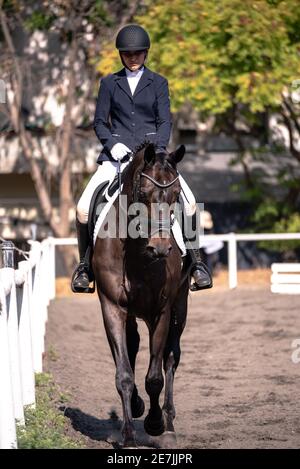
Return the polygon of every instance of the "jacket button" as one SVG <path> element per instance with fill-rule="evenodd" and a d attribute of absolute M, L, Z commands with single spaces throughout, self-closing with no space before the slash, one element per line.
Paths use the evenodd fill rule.
<path fill-rule="evenodd" d="M 135 126 L 135 123 L 132 123 L 132 126 Z"/>
<path fill-rule="evenodd" d="M 136 113 L 133 111 L 131 111 L 131 114 L 134 115 Z"/>

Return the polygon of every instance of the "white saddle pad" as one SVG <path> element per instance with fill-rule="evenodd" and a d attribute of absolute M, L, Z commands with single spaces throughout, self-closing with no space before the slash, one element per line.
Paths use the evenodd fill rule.
<path fill-rule="evenodd" d="M 99 231 L 111 207 L 116 199 L 117 199 L 119 192 L 117 189 L 114 194 L 110 197 L 109 196 L 106 188 L 106 190 L 104 194 L 107 200 L 106 204 L 102 210 L 96 222 L 93 235 L 93 243 L 95 247 L 95 245 Z"/>

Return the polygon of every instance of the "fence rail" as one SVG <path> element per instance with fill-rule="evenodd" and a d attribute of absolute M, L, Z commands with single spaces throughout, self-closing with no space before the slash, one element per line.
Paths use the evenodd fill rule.
<path fill-rule="evenodd" d="M 4 266 L 0 271 L 0 400 L 0 449 L 17 448 L 16 429 L 16 422 L 24 426 L 24 406 L 35 406 L 35 389 L 34 372 L 42 372 L 42 361 L 44 350 L 45 327 L 47 319 L 47 311 L 50 299 L 54 298 L 55 292 L 53 288 L 53 281 L 49 283 L 49 266 L 53 265 L 53 244 L 47 239 L 40 243 L 36 241 L 32 241 L 28 260 L 19 262 L 17 270 L 10 262 L 8 267 Z M 14 257 L 9 250 L 9 246 L 6 246 L 4 265 L 7 265 L 7 260 Z"/>
<path fill-rule="evenodd" d="M 271 290 L 273 293 L 294 294 L 300 294 L 300 263 L 273 263 L 271 267 L 272 272 L 271 281 Z"/>
<path fill-rule="evenodd" d="M 300 233 L 283 233 L 245 234 L 228 233 L 228 234 L 205 235 L 205 240 L 214 241 L 221 241 L 227 243 L 228 261 L 228 285 L 231 290 L 238 286 L 238 280 L 237 251 L 238 243 L 248 241 L 252 242 L 282 240 L 299 240 L 299 247 L 300 245 Z M 54 255 L 55 246 L 60 245 L 77 245 L 77 238 L 51 238 L 51 242 L 53 246 L 52 259 L 54 259 L 55 253 Z M 52 270 L 55 269 L 55 260 L 53 260 Z"/>

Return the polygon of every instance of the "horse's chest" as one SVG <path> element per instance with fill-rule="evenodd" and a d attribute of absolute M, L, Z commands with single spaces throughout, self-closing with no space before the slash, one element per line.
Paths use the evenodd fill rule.
<path fill-rule="evenodd" d="M 141 317 L 146 316 L 147 312 L 151 313 L 155 307 L 157 307 L 162 290 L 161 286 L 157 285 L 153 282 L 152 283 L 145 281 L 140 280 L 140 281 L 131 282 L 129 291 L 127 292 L 128 306 L 128 310 L 131 314 L 135 314 L 137 317 Z"/>

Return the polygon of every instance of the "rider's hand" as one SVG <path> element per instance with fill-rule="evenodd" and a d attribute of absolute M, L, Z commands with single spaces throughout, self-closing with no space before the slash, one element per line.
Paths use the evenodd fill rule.
<path fill-rule="evenodd" d="M 129 153 L 131 153 L 131 150 L 125 145 L 121 143 L 116 143 L 112 148 L 110 152 L 112 157 L 117 161 L 120 160 Z"/>

